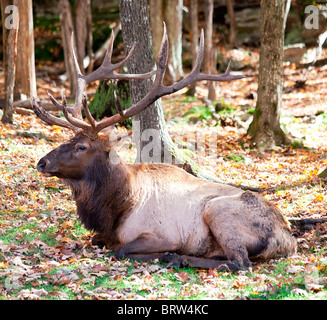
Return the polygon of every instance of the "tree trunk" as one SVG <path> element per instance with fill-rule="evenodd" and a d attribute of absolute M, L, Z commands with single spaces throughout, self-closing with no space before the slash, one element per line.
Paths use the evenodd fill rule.
<path fill-rule="evenodd" d="M 253 119 L 249 127 L 248 132 L 256 146 L 260 150 L 271 150 L 277 145 L 289 144 L 290 140 L 281 129 L 280 124 L 280 111 L 282 99 L 283 81 L 283 54 L 284 32 L 284 23 L 287 4 L 288 0 L 261 0 L 261 38 L 259 68 L 258 93 L 258 97 Z"/>
<path fill-rule="evenodd" d="M 85 51 L 87 35 L 87 15 L 88 0 L 80 0 L 76 2 L 75 17 L 76 42 L 77 58 L 80 69 L 83 73 L 84 70 L 83 61 L 85 57 Z"/>
<path fill-rule="evenodd" d="M 235 17 L 234 6 L 234 0 L 226 0 L 226 2 L 227 10 L 230 22 L 230 23 L 229 44 L 233 47 L 237 46 L 236 45 L 237 26 L 237 22 Z"/>
<path fill-rule="evenodd" d="M 211 74 L 216 74 L 216 51 L 214 47 L 213 49 L 212 42 L 212 26 L 213 16 L 214 0 L 205 0 L 205 41 L 204 54 L 205 72 Z M 207 81 L 208 93 L 208 99 L 212 101 L 217 101 L 217 94 L 218 84 L 213 81 Z"/>
<path fill-rule="evenodd" d="M 20 17 L 19 22 L 19 30 L 17 42 L 17 55 L 16 66 L 15 89 L 15 99 L 20 100 L 37 96 L 35 68 L 34 45 L 33 13 L 32 0 L 25 0 L 23 1 L 18 1 L 18 8 Z"/>
<path fill-rule="evenodd" d="M 191 0 L 190 3 L 191 22 L 192 42 L 192 67 L 194 67 L 196 62 L 196 59 L 198 51 L 199 34 L 198 29 L 198 0 Z M 194 83 L 189 86 L 188 95 L 194 95 L 196 91 L 196 83 Z"/>
<path fill-rule="evenodd" d="M 8 21 L 5 19 L 8 17 L 5 11 L 6 7 L 10 5 L 18 6 L 18 0 L 9 1 L 1 0 L 3 30 L 5 30 L 3 40 L 4 45 L 5 67 L 5 103 L 4 112 L 3 116 L 1 120 L 4 123 L 13 123 L 13 111 L 14 91 L 15 75 L 16 67 L 17 45 L 17 41 L 19 25 L 19 15 L 13 16 L 13 24 L 6 24 Z"/>
<path fill-rule="evenodd" d="M 182 22 L 183 14 L 182 10 L 183 4 L 183 0 L 164 0 L 164 17 L 167 27 L 167 31 L 169 42 L 169 56 L 167 70 L 172 82 L 173 83 L 181 79 L 184 75 L 183 71 L 182 58 Z"/>
<path fill-rule="evenodd" d="M 76 87 L 76 83 L 73 58 L 71 48 L 71 37 L 74 30 L 73 21 L 70 4 L 68 0 L 59 0 L 60 18 L 62 38 L 64 52 L 65 68 L 68 75 L 70 86 L 71 96 L 75 95 Z M 75 41 L 74 42 L 75 48 L 75 52 L 77 51 Z"/>
<path fill-rule="evenodd" d="M 92 24 L 93 24 L 92 13 L 91 0 L 87 0 L 87 50 L 89 59 L 89 63 L 87 71 L 89 72 L 89 73 L 93 71 L 94 63 L 93 41 Z"/>
<path fill-rule="evenodd" d="M 128 69 L 129 73 L 145 73 L 153 70 L 155 66 L 155 61 L 152 44 L 152 39 L 150 30 L 148 9 L 146 0 L 135 1 L 129 0 L 120 0 L 120 14 L 122 26 L 124 44 L 126 52 L 129 52 L 134 42 L 136 42 L 136 47 L 131 59 L 128 61 Z M 137 148 L 137 162 L 163 162 L 165 145 L 173 144 L 166 128 L 163 111 L 160 98 L 156 102 L 134 117 L 133 122 L 133 135 Z M 141 100 L 150 90 L 154 81 L 150 78 L 142 80 L 130 80 L 131 103 L 134 104 Z M 153 134 L 152 139 L 157 140 L 152 143 L 159 143 L 155 148 L 160 148 L 162 152 L 157 152 L 154 150 L 147 152 L 150 145 L 149 141 L 151 137 L 146 137 L 143 133 L 150 129 L 148 132 Z"/>
<path fill-rule="evenodd" d="M 163 0 L 149 0 L 150 18 L 151 30 L 153 42 L 153 46 L 155 57 L 157 58 L 159 53 L 162 35 L 163 33 Z"/>
<path fill-rule="evenodd" d="M 168 65 L 166 74 L 167 76 L 165 80 L 169 79 L 169 84 L 177 81 L 183 77 L 182 54 L 182 25 L 183 15 L 182 10 L 183 4 L 183 0 L 149 0 L 150 16 L 151 29 L 154 49 L 154 52 L 157 58 L 160 48 L 163 31 L 163 21 L 166 21 L 167 32 L 170 46 L 169 47 Z"/>

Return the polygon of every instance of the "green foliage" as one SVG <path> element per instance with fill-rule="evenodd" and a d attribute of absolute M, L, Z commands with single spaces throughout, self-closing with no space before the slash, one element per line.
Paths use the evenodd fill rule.
<path fill-rule="evenodd" d="M 231 161 L 243 163 L 243 164 L 247 165 L 254 162 L 249 158 L 241 154 L 231 153 L 230 154 L 223 158 L 223 160 L 227 161 Z"/>
<path fill-rule="evenodd" d="M 242 162 L 244 161 L 244 157 L 242 155 L 234 153 L 230 153 L 229 155 L 223 158 L 226 161 L 231 160 L 237 162 Z"/>
<path fill-rule="evenodd" d="M 236 109 L 235 106 L 232 105 L 226 102 L 224 98 L 221 98 L 220 103 L 214 102 L 215 107 L 218 114 L 229 114 L 233 113 Z"/>
<path fill-rule="evenodd" d="M 193 108 L 186 113 L 182 116 L 188 119 L 197 119 L 198 121 L 207 120 L 211 119 L 212 118 L 214 113 L 215 113 L 215 108 L 211 106 L 201 105 L 200 105 Z"/>
<path fill-rule="evenodd" d="M 102 81 L 99 86 L 92 100 L 89 105 L 89 109 L 92 115 L 95 119 L 99 119 L 111 116 L 117 112 L 116 104 L 114 96 L 114 91 L 119 98 L 120 104 L 123 109 L 124 110 L 130 107 L 131 103 L 131 100 L 129 92 L 129 83 L 126 81 L 111 81 L 113 82 Z M 128 119 L 120 123 L 130 129 L 132 125 L 132 119 Z"/>
<path fill-rule="evenodd" d="M 226 103 L 225 99 L 223 97 L 219 102 L 213 101 L 211 105 L 207 106 L 208 105 L 202 105 L 196 106 L 185 113 L 183 117 L 188 119 L 189 120 L 204 121 L 202 120 L 207 121 L 211 119 L 216 115 L 214 114 L 221 114 L 221 115 L 234 113 L 233 112 L 237 109 L 235 107 L 230 104 Z M 182 102 L 186 102 L 195 101 L 193 100 L 188 100 L 193 98 L 187 98 Z"/>
<path fill-rule="evenodd" d="M 250 108 L 252 109 L 247 110 L 246 113 L 249 114 L 254 114 L 255 110 L 255 108 Z"/>
<path fill-rule="evenodd" d="M 295 149 L 304 149 L 306 148 L 303 141 L 298 140 L 294 140 L 291 144 L 292 148 Z"/>

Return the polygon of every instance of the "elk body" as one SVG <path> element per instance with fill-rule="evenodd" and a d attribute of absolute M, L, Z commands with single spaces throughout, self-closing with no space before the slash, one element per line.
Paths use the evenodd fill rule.
<path fill-rule="evenodd" d="M 163 164 L 116 164 L 110 161 L 109 153 L 113 151 L 113 145 L 106 136 L 98 133 L 104 128 L 138 113 L 161 96 L 177 91 L 195 81 L 205 79 L 217 81 L 228 81 L 240 78 L 229 74 L 229 67 L 225 74 L 218 76 L 203 74 L 199 72 L 203 48 L 203 32 L 201 38 L 197 65 L 187 77 L 172 86 L 166 87 L 162 83 L 167 61 L 168 44 L 165 31 L 164 33 L 155 80 L 152 89 L 145 98 L 125 111 L 121 110 L 117 99 L 118 114 L 98 122 L 93 119 L 87 108 L 86 98 L 82 99 L 81 91 L 77 91 L 72 116 L 65 102 L 61 105 L 52 97 L 53 102 L 64 112 L 66 120 L 57 118 L 47 113 L 33 99 L 33 107 L 36 114 L 47 123 L 60 125 L 75 130 L 75 136 L 67 143 L 60 146 L 49 153 L 38 162 L 37 169 L 46 176 L 56 176 L 66 181 L 70 186 L 77 205 L 77 212 L 85 227 L 96 232 L 93 243 L 103 244 L 114 250 L 117 258 L 125 257 L 145 261 L 157 258 L 175 265 L 187 265 L 203 268 L 225 268 L 236 270 L 249 267 L 252 260 L 264 260 L 269 258 L 291 254 L 296 251 L 296 241 L 291 235 L 289 226 L 279 209 L 259 195 L 230 186 L 202 180 L 173 165 Z M 119 78 L 123 75 L 111 73 L 117 66 L 110 63 L 110 46 L 104 64 L 92 74 L 83 76 L 75 65 L 79 82 L 87 83 L 95 78 Z M 80 116 L 81 104 L 89 123 L 82 121 Z M 124 75 L 128 78 L 149 77 L 151 73 L 143 75 Z"/>

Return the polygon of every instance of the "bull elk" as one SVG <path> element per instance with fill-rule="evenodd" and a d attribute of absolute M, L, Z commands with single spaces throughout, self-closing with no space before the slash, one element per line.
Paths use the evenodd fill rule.
<path fill-rule="evenodd" d="M 74 106 L 67 106 L 64 99 L 62 105 L 50 95 L 52 101 L 63 113 L 66 119 L 61 119 L 49 114 L 32 98 L 32 103 L 35 114 L 49 125 L 58 125 L 73 130 L 76 134 L 71 140 L 55 149 L 39 160 L 37 170 L 46 176 L 55 176 L 66 181 L 71 188 L 79 217 L 86 228 L 96 232 L 91 243 L 104 245 L 114 250 L 117 258 L 128 258 L 145 261 L 157 258 L 172 265 L 237 270 L 249 267 L 253 261 L 291 254 L 296 251 L 296 242 L 291 234 L 289 225 L 278 208 L 259 195 L 231 186 L 202 180 L 173 165 L 165 164 L 115 164 L 110 161 L 109 153 L 114 147 L 107 134 L 101 134 L 101 130 L 139 113 L 160 97 L 173 93 L 199 80 L 220 81 L 240 80 L 241 76 L 231 75 L 228 67 L 225 73 L 221 75 L 204 74 L 200 72 L 204 43 L 204 37 L 202 29 L 196 65 L 186 77 L 170 86 L 163 85 L 168 53 L 168 38 L 164 30 L 153 86 L 144 98 L 124 111 L 117 102 L 118 113 L 98 122 L 92 117 L 87 106 L 87 100 L 83 92 L 86 84 L 99 79 L 140 79 L 150 77 L 154 72 L 139 75 L 127 74 L 117 74 L 112 72 L 126 63 L 132 52 L 120 63 L 112 64 L 111 59 L 113 40 L 112 36 L 104 62 L 98 69 L 87 75 L 81 75 L 74 53 L 77 82 L 77 88 Z M 87 121 L 82 121 L 81 110 L 84 111 Z"/>

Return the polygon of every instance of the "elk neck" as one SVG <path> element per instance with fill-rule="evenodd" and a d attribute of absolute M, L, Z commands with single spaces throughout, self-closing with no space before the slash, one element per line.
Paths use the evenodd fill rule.
<path fill-rule="evenodd" d="M 82 222 L 87 229 L 101 233 L 106 232 L 114 241 L 116 227 L 123 215 L 130 211 L 133 206 L 132 192 L 131 187 L 129 174 L 127 169 L 123 164 L 113 165 L 108 159 L 100 158 L 95 160 L 82 179 L 67 179 L 66 182 L 70 185 L 74 199 L 77 205 L 77 212 Z"/>

